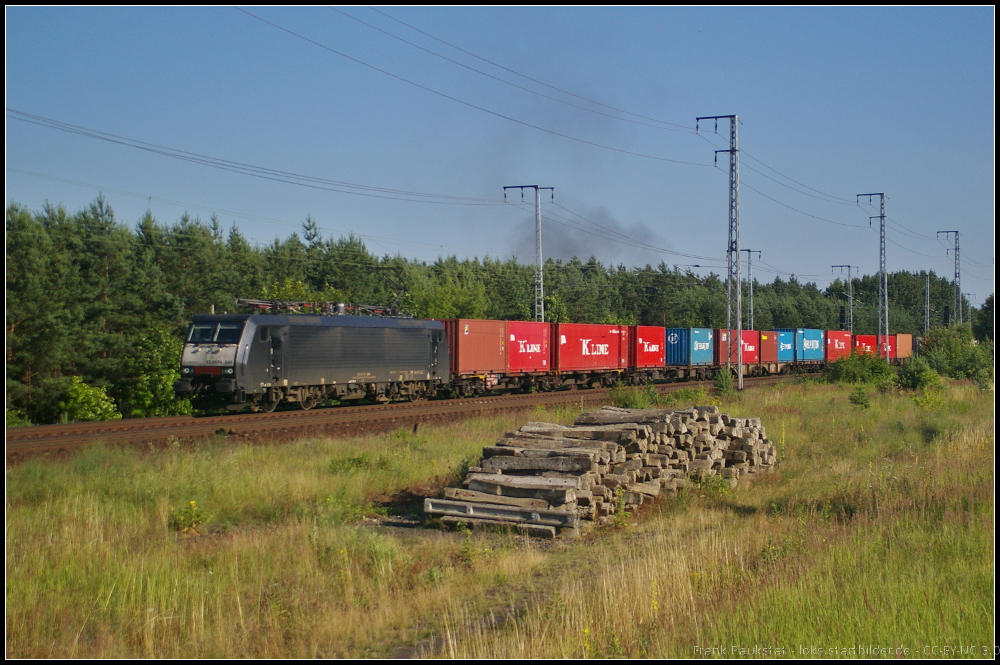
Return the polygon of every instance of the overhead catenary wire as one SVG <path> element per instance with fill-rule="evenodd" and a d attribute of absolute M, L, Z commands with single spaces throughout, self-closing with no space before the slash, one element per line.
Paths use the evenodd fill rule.
<path fill-rule="evenodd" d="M 693 132 L 693 128 L 688 125 L 679 124 L 635 113 L 600 102 L 544 82 L 485 58 L 417 28 L 374 7 L 369 6 L 372 10 L 400 24 L 432 39 L 486 63 L 535 83 L 589 103 L 645 120 L 680 128 L 688 132 Z"/>
<path fill-rule="evenodd" d="M 578 109 L 613 119 L 662 130 L 682 133 L 695 134 L 694 130 L 689 128 L 681 129 L 659 125 L 623 117 L 570 102 L 536 91 L 524 86 L 506 80 L 470 66 L 412 42 L 381 28 L 349 14 L 336 7 L 330 7 L 333 11 L 417 49 L 478 74 L 493 80 L 537 96 Z"/>
<path fill-rule="evenodd" d="M 109 192 L 141 199 L 156 201 L 179 207 L 205 211 L 215 214 L 224 214 L 246 219 L 257 220 L 301 230 L 302 224 L 256 214 L 230 210 L 184 201 L 134 192 L 106 186 L 82 182 L 23 170 L 7 166 L 6 171 L 74 185 L 95 190 L 100 193 Z M 325 233 L 339 234 L 342 238 L 353 234 L 360 238 L 423 249 L 446 248 L 450 250 L 459 250 L 467 252 L 476 252 L 488 257 L 490 252 L 480 249 L 403 240 L 397 238 L 370 234 L 360 234 L 353 231 L 346 231 L 318 225 L 319 230 Z M 261 243 L 265 241 L 249 238 Z"/>
<path fill-rule="evenodd" d="M 664 248 L 640 241 L 610 229 L 588 219 L 556 203 L 559 207 L 596 226 L 599 230 L 588 228 L 576 221 L 556 213 L 548 212 L 543 214 L 543 219 L 553 223 L 568 227 L 599 238 L 653 252 L 709 261 L 715 261 L 722 260 L 717 257 L 708 257 L 690 254 Z M 511 204 L 528 212 L 528 208 L 518 203 Z"/>
<path fill-rule="evenodd" d="M 745 181 L 741 181 L 741 187 L 745 187 L 771 201 L 796 212 L 810 218 L 820 221 L 836 225 L 855 228 L 862 228 L 863 225 L 840 222 L 815 215 L 804 211 L 782 202 L 745 183 Z"/>
<path fill-rule="evenodd" d="M 484 113 L 527 127 L 552 135 L 583 144 L 611 151 L 661 162 L 700 167 L 711 167 L 710 164 L 675 159 L 627 150 L 576 137 L 515 118 L 461 99 L 403 77 L 344 53 L 322 43 L 239 7 L 234 7 L 239 11 L 279 30 L 365 67 L 433 94 Z"/>
<path fill-rule="evenodd" d="M 283 183 L 327 191 L 373 198 L 445 205 L 503 205 L 502 199 L 477 198 L 409 191 L 328 179 L 238 162 L 155 144 L 28 113 L 7 107 L 6 111 L 9 118 L 48 128 L 79 135 L 217 169 Z"/>

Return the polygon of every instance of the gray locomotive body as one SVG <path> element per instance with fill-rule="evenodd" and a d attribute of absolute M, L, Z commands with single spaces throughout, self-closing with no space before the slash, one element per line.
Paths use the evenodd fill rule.
<path fill-rule="evenodd" d="M 306 410 L 327 399 L 347 400 L 369 398 L 380 401 L 431 396 L 448 383 L 448 348 L 442 323 L 436 321 L 350 316 L 287 315 L 195 315 L 186 338 L 181 365 L 181 379 L 174 385 L 178 397 L 190 397 L 200 406 L 271 411 L 281 402 L 297 403 Z"/>

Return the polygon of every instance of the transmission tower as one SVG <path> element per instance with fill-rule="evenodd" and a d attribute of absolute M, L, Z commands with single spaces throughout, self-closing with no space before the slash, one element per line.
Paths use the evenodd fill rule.
<path fill-rule="evenodd" d="M 861 196 L 868 196 L 870 205 L 872 196 L 880 196 L 880 215 L 870 217 L 870 221 L 876 218 L 880 219 L 880 271 L 879 284 L 878 337 L 880 348 L 880 355 L 889 361 L 888 334 L 888 304 L 886 258 L 885 193 L 870 193 L 868 194 L 857 194 L 858 202 Z"/>
<path fill-rule="evenodd" d="M 505 201 L 507 190 L 516 188 L 521 190 L 522 202 L 524 189 L 535 189 L 536 242 L 536 264 L 535 287 L 535 321 L 545 322 L 542 243 L 541 236 L 541 213 L 540 190 L 550 190 L 554 202 L 554 187 L 541 187 L 537 185 L 525 185 L 521 186 L 503 186 Z"/>
<path fill-rule="evenodd" d="M 727 355 L 727 370 L 732 367 L 732 317 L 735 309 L 737 325 L 737 339 L 738 389 L 743 391 L 742 314 L 742 296 L 740 262 L 739 176 L 738 115 L 722 115 L 696 118 L 696 133 L 699 129 L 700 120 L 714 120 L 716 133 L 718 132 L 718 120 L 727 118 L 730 123 L 730 148 L 726 150 L 715 150 L 716 164 L 718 153 L 723 152 L 729 154 L 729 230 L 727 252 L 727 334 L 730 338 Z"/>
<path fill-rule="evenodd" d="M 954 256 L 955 264 L 954 284 L 953 311 L 957 312 L 957 323 L 962 323 L 962 317 L 960 277 L 960 251 L 959 240 L 960 235 L 959 231 L 939 231 L 937 235 L 944 234 L 955 234 Z"/>

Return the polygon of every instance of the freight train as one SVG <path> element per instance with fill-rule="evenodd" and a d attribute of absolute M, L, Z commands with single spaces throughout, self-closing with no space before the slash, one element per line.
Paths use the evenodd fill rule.
<path fill-rule="evenodd" d="M 667 380 L 699 380 L 712 378 L 720 371 L 737 363 L 736 331 L 701 328 L 666 328 L 653 326 L 458 319 L 434 320 L 338 315 L 212 314 L 194 316 L 183 347 L 180 379 L 174 384 L 177 398 L 192 398 L 200 407 L 271 412 L 282 402 L 309 409 L 329 399 L 344 401 L 368 399 L 380 402 L 415 400 L 444 395 L 473 396 L 495 391 L 576 389 Z M 854 353 L 877 353 L 884 340 L 892 363 L 911 357 L 913 335 L 897 334 L 887 338 L 813 329 L 781 329 L 773 331 L 742 331 L 743 373 L 747 376 L 817 371 L 825 364 Z"/>

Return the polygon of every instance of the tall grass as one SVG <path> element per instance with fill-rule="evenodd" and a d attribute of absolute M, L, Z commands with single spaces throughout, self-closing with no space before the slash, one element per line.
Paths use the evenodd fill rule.
<path fill-rule="evenodd" d="M 315 439 L 280 445 L 242 446 L 213 441 L 197 448 L 141 451 L 131 448 L 90 447 L 68 462 L 32 460 L 7 471 L 7 655 L 23 657 L 288 657 L 382 655 L 441 627 L 436 618 L 446 603 L 461 595 L 474 607 L 487 607 L 485 592 L 501 577 L 518 578 L 539 563 L 531 543 L 513 537 L 482 548 L 461 535 L 434 531 L 372 528 L 366 518 L 393 512 L 392 499 L 402 503 L 397 510 L 421 512 L 420 494 L 434 494 L 440 486 L 457 482 L 459 468 L 502 432 L 518 425 L 512 418 L 475 420 L 452 428 L 426 428 L 417 435 L 408 430 L 346 441 Z M 212 517 L 190 538 L 172 528 L 173 515 L 192 501 Z M 419 495 L 407 504 L 403 489 Z"/>
<path fill-rule="evenodd" d="M 695 646 L 899 646 L 991 644 L 993 620 L 993 395 L 952 383 L 943 388 L 938 406 L 896 393 L 874 394 L 866 411 L 849 404 L 849 386 L 811 384 L 757 389 L 721 401 L 722 411 L 761 418 L 779 449 L 779 470 L 746 486 L 707 485 L 663 501 L 626 528 L 601 530 L 581 541 L 545 544 L 507 534 L 467 534 L 374 525 L 373 519 L 419 509 L 421 496 L 453 482 L 482 446 L 526 419 L 570 422 L 580 409 L 537 410 L 518 419 L 499 418 L 341 441 L 313 439 L 283 445 L 235 446 L 219 441 L 193 448 L 141 451 L 125 448 L 92 448 L 67 461 L 32 460 L 7 470 L 7 655 L 15 657 L 367 657 L 393 655 L 398 647 L 416 644 L 441 655 L 460 657 L 666 657 L 698 655 Z M 177 532 L 173 517 L 191 501 L 211 516 L 194 537 Z"/>
<path fill-rule="evenodd" d="M 925 650 L 948 645 L 976 645 L 976 655 L 993 656 L 993 402 L 971 387 L 949 386 L 946 409 L 928 412 L 904 396 L 875 396 L 870 410 L 855 410 L 847 401 L 847 387 L 813 386 L 747 391 L 739 407 L 749 415 L 761 415 L 772 439 L 780 442 L 780 470 L 748 487 L 687 493 L 663 504 L 647 521 L 624 533 L 592 543 L 585 576 L 567 575 L 556 583 L 550 599 L 498 630 L 482 629 L 456 603 L 452 605 L 450 640 L 443 653 L 454 657 L 530 658 L 820 655 L 815 649 L 845 648 L 832 655 L 859 655 L 859 645 L 886 656 L 884 649 L 909 649 L 909 655 L 941 655 Z"/>

